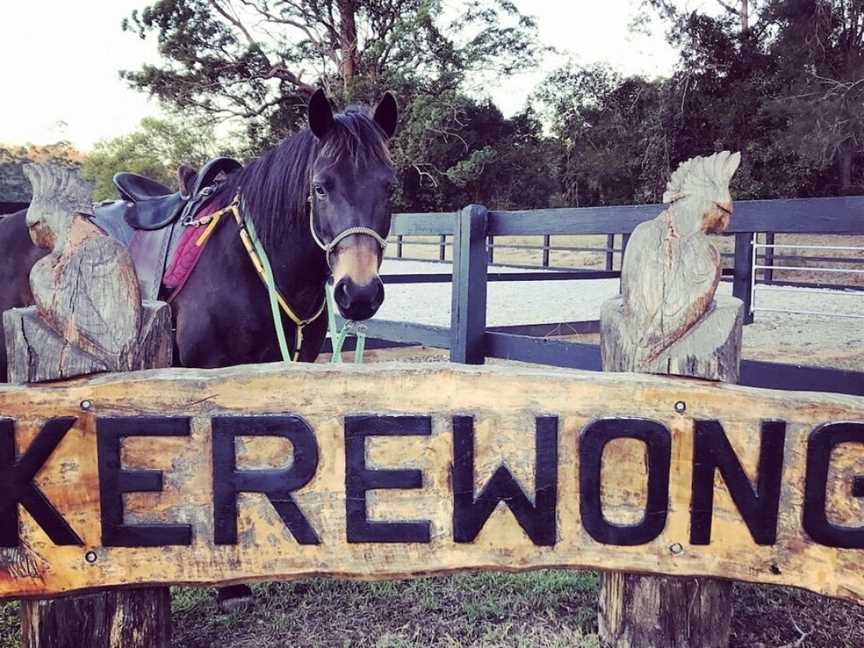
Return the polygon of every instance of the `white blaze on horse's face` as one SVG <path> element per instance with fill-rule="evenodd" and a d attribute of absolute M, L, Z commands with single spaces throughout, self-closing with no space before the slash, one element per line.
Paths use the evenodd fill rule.
<path fill-rule="evenodd" d="M 397 116 L 396 100 L 388 93 L 371 116 L 354 109 L 334 117 L 326 97 L 319 91 L 313 96 L 309 106 L 309 125 L 320 143 L 318 156 L 313 165 L 310 181 L 310 227 L 319 245 L 324 249 L 332 274 L 335 301 L 343 317 L 354 320 L 368 319 L 376 313 L 384 298 L 384 286 L 378 274 L 391 219 L 390 197 L 395 186 L 395 175 L 387 152 L 386 141 L 395 131 Z"/>

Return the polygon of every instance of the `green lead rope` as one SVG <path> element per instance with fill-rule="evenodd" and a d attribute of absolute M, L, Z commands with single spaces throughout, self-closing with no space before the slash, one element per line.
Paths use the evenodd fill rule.
<path fill-rule="evenodd" d="M 366 334 L 366 327 L 349 320 L 344 323 L 341 329 L 337 327 L 335 306 L 331 287 L 328 283 L 325 287 L 325 293 L 327 306 L 328 324 L 332 348 L 331 363 L 338 364 L 343 363 L 342 350 L 346 339 L 352 333 L 356 338 L 355 356 L 354 360 L 355 364 L 362 364 L 365 350 Z"/>
<path fill-rule="evenodd" d="M 277 299 L 277 292 L 271 265 L 265 250 L 258 237 L 252 219 L 247 219 L 244 224 L 264 270 L 264 278 L 268 293 L 274 325 L 276 332 L 279 348 L 284 362 L 289 363 L 293 361 L 289 351 Z"/>
<path fill-rule="evenodd" d="M 338 330 L 335 314 L 335 307 L 332 294 L 332 289 L 328 283 L 325 287 L 325 296 L 327 304 L 328 326 L 333 350 L 330 363 L 343 363 L 342 349 L 348 336 L 352 334 L 356 337 L 355 364 L 362 364 L 365 350 L 366 334 L 366 327 L 349 320 Z M 269 259 L 257 235 L 254 225 L 250 219 L 244 222 L 250 239 L 264 269 L 264 278 L 268 293 L 271 311 L 280 351 L 284 362 L 293 362 L 289 351 L 280 313 L 275 282 Z"/>

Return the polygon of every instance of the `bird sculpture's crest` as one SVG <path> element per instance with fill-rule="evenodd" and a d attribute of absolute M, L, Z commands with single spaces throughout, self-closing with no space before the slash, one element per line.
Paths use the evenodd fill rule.
<path fill-rule="evenodd" d="M 82 178 L 77 168 L 64 166 L 31 163 L 23 166 L 23 172 L 32 185 L 32 198 L 27 213 L 26 221 L 34 244 L 42 248 L 59 252 L 66 246 L 66 234 L 76 214 L 88 214 L 92 209 L 92 197 L 93 187 Z"/>
<path fill-rule="evenodd" d="M 706 157 L 697 157 L 685 162 L 672 174 L 663 198 L 670 206 L 654 219 L 640 224 L 632 233 L 622 267 L 622 295 L 628 330 L 634 345 L 634 353 L 642 369 L 659 358 L 662 353 L 694 327 L 711 308 L 721 273 L 722 258 L 708 235 L 724 232 L 734 211 L 728 183 L 741 162 L 741 154 L 725 151 Z"/>
<path fill-rule="evenodd" d="M 727 150 L 707 157 L 695 157 L 681 165 L 672 175 L 668 183 L 662 199 L 665 204 L 673 203 L 682 198 L 695 195 L 710 196 L 728 194 L 728 186 L 730 181 L 740 164 L 741 156 L 740 152 L 732 153 Z"/>

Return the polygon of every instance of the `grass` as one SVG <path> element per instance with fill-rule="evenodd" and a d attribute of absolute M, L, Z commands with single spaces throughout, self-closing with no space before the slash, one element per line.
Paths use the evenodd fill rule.
<path fill-rule="evenodd" d="M 176 587 L 172 594 L 175 625 L 174 646 L 188 648 L 202 648 L 217 643 L 228 648 L 245 648 L 255 646 L 365 646 L 384 648 L 427 646 L 583 646 L 600 646 L 594 633 L 597 578 L 593 573 L 568 571 L 538 571 L 521 574 L 482 573 L 412 580 L 369 583 L 320 579 L 256 585 L 257 603 L 253 613 L 219 616 L 209 590 Z"/>
<path fill-rule="evenodd" d="M 249 613 L 219 614 L 211 589 L 182 587 L 172 588 L 174 648 L 264 648 L 288 646 L 326 647 L 419 648 L 424 646 L 490 648 L 600 648 L 596 627 L 598 576 L 593 572 L 542 570 L 523 573 L 478 573 L 411 580 L 367 583 L 323 578 L 255 585 L 256 605 Z M 732 648 L 859 648 L 864 645 L 864 608 L 790 588 L 735 584 Z M 0 648 L 19 647 L 17 603 L 0 604 Z"/>

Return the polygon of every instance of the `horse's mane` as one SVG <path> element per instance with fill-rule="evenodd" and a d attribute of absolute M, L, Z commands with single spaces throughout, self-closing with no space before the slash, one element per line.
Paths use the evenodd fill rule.
<path fill-rule="evenodd" d="M 336 162 L 349 157 L 356 169 L 373 160 L 391 164 L 384 133 L 363 108 L 352 105 L 342 113 L 334 115 L 335 124 L 321 142 L 307 128 L 287 138 L 274 148 L 229 176 L 218 194 L 227 199 L 241 191 L 244 204 L 244 216 L 251 218 L 265 248 L 275 249 L 297 225 L 306 223 L 306 204 L 309 193 L 310 171 L 315 160 L 320 156 Z"/>

